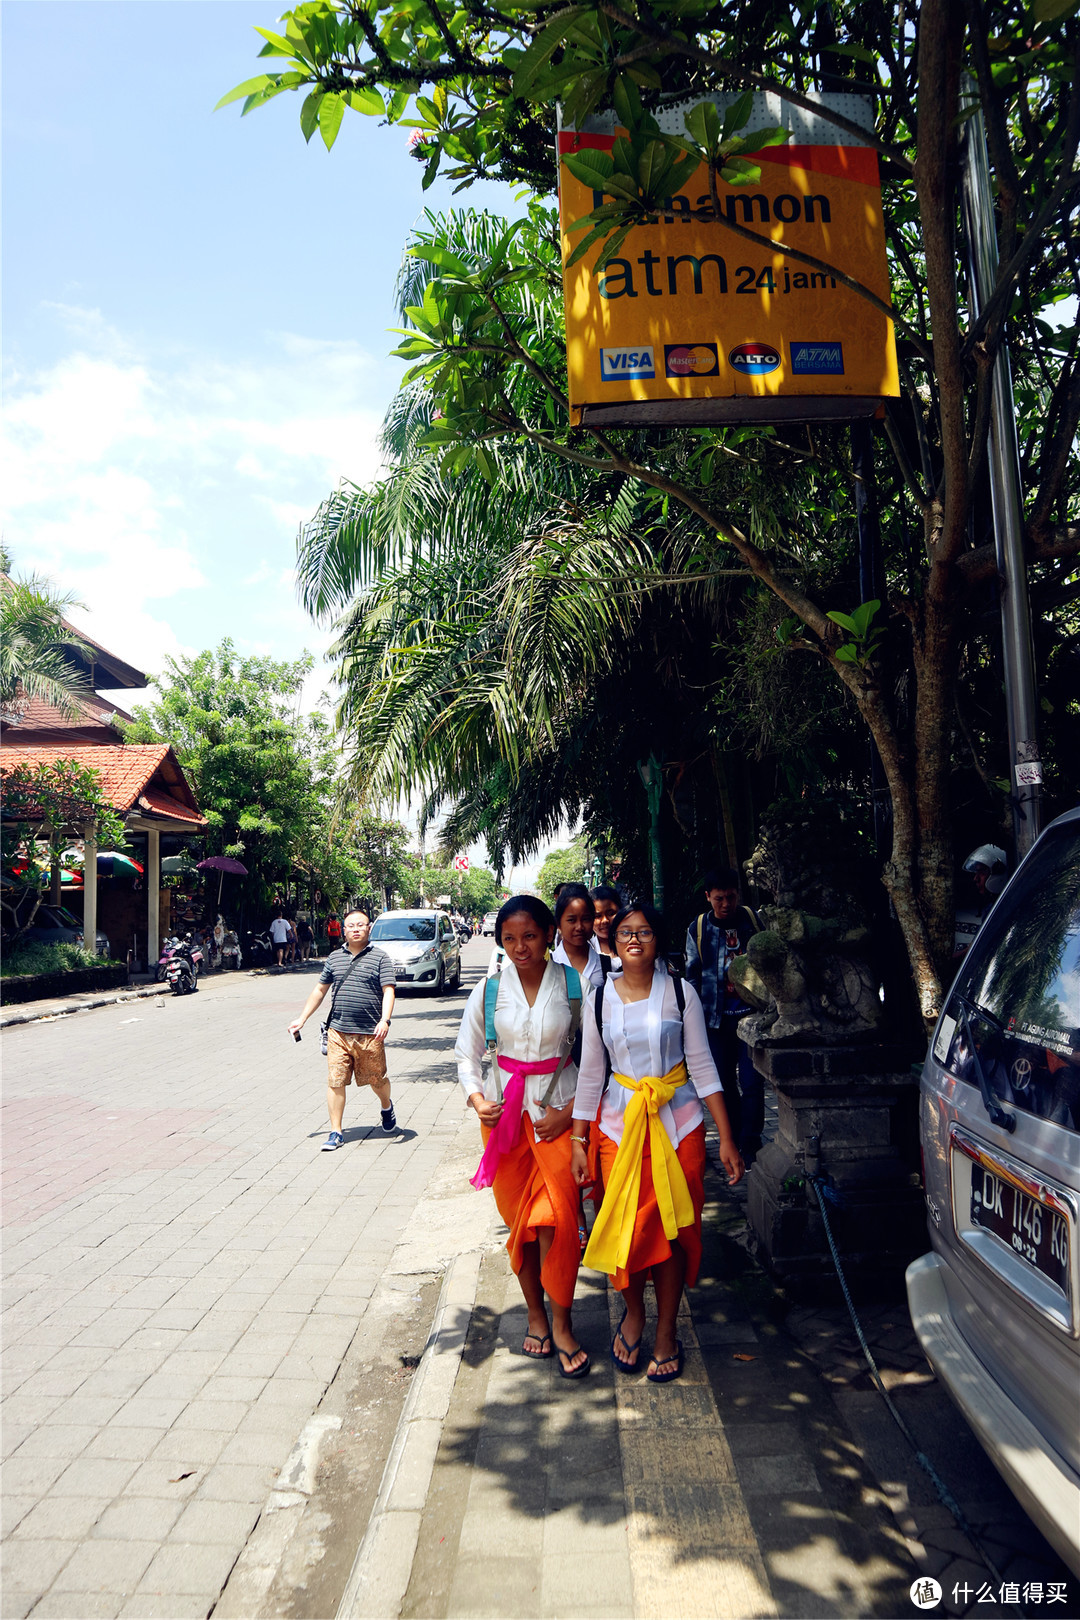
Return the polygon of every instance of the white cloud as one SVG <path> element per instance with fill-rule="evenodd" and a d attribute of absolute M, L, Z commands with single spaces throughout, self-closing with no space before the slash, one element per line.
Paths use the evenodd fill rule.
<path fill-rule="evenodd" d="M 373 360 L 359 345 L 281 333 L 265 334 L 262 351 L 233 360 L 185 349 L 162 356 L 141 353 L 94 310 L 50 306 L 73 346 L 56 364 L 31 373 L 8 367 L 4 458 L 5 540 L 19 571 L 42 570 L 86 601 L 85 629 L 123 658 L 154 671 L 165 653 L 181 653 L 232 635 L 240 647 L 266 646 L 277 658 L 296 658 L 305 645 L 321 655 L 323 639 L 296 603 L 292 572 L 297 528 L 343 478 L 365 483 L 378 473 L 379 389 Z"/>

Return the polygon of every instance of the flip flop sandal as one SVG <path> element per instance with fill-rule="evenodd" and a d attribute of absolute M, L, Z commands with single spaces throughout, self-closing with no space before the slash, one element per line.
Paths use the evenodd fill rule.
<path fill-rule="evenodd" d="M 646 1372 L 646 1379 L 655 1384 L 664 1384 L 675 1380 L 682 1376 L 684 1361 L 683 1347 L 681 1341 L 677 1341 L 676 1353 L 672 1356 L 659 1357 L 654 1354 L 652 1360 L 658 1367 L 668 1362 L 676 1362 L 673 1370 L 664 1373 L 656 1372 Z"/>
<path fill-rule="evenodd" d="M 531 1333 L 526 1333 L 522 1347 L 522 1354 L 531 1359 L 550 1359 L 554 1353 L 552 1348 L 544 1349 L 545 1345 L 552 1346 L 551 1334 L 539 1335 Z M 525 1347 L 530 1339 L 540 1345 L 540 1350 L 530 1350 Z"/>
<path fill-rule="evenodd" d="M 556 1352 L 559 1358 L 559 1371 L 562 1378 L 570 1380 L 576 1380 L 584 1377 L 591 1371 L 591 1360 L 587 1354 L 584 1361 L 576 1368 L 569 1370 L 565 1364 L 563 1358 L 568 1361 L 578 1354 L 580 1349 L 573 1351 L 563 1350 L 556 1346 Z"/>
<path fill-rule="evenodd" d="M 633 1345 L 629 1344 L 622 1332 L 622 1328 L 628 1313 L 624 1311 L 623 1316 L 616 1330 L 611 1347 L 611 1359 L 616 1369 L 623 1374 L 632 1374 L 640 1371 L 639 1361 L 631 1363 L 620 1358 L 616 1353 L 616 1342 L 621 1341 L 624 1350 L 629 1354 L 640 1351 L 642 1337 Z"/>

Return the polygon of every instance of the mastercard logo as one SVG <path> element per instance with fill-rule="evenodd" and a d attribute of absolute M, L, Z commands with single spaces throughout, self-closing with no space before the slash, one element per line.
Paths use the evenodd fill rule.
<path fill-rule="evenodd" d="M 729 361 L 733 368 L 744 374 L 757 375 L 766 374 L 778 368 L 781 362 L 781 356 L 772 345 L 759 342 L 747 342 L 732 349 L 729 353 Z"/>
<path fill-rule="evenodd" d="M 720 371 L 717 345 L 704 343 L 689 345 L 665 345 L 665 374 L 670 377 L 696 377 L 716 375 Z"/>

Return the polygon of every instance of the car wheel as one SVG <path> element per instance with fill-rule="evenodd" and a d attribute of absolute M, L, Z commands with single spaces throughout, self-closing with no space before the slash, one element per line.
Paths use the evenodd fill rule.
<path fill-rule="evenodd" d="M 433 987 L 432 992 L 433 996 L 439 996 L 443 994 L 445 987 L 445 965 L 440 962 L 437 978 Z"/>
<path fill-rule="evenodd" d="M 461 980 L 461 963 L 459 954 L 454 970 L 453 975 L 448 987 L 452 991 L 456 991 L 460 988 Z"/>

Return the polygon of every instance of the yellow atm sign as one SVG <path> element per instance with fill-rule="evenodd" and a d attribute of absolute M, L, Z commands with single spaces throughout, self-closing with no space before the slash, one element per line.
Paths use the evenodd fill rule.
<path fill-rule="evenodd" d="M 600 425 L 853 418 L 876 413 L 883 398 L 899 394 L 893 327 L 886 315 L 827 271 L 801 263 L 779 249 L 781 243 L 840 270 L 889 302 L 889 289 L 877 154 L 869 145 L 799 140 L 755 153 L 762 177 L 754 185 L 718 186 L 719 218 L 711 197 L 704 164 L 680 193 L 667 199 L 655 223 L 634 227 L 615 256 L 596 274 L 592 249 L 572 268 L 564 268 L 581 236 L 569 229 L 603 199 L 571 174 L 561 158 L 589 148 L 610 152 L 618 130 L 560 131 L 560 196 L 569 387 L 572 420 Z M 725 227 L 729 220 L 778 246 L 759 246 Z M 813 134 L 836 128 L 815 116 Z"/>

